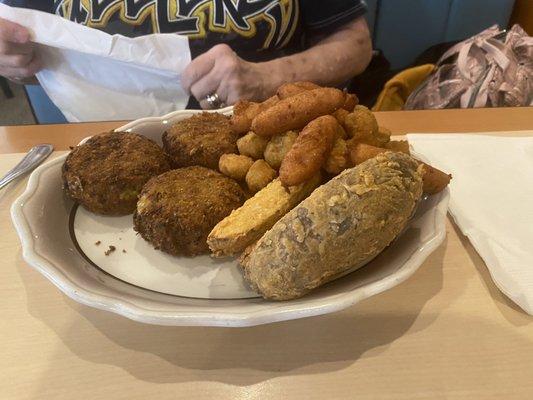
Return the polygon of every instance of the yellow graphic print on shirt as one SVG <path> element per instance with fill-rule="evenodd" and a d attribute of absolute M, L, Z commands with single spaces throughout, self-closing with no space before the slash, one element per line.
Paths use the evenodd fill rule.
<path fill-rule="evenodd" d="M 298 0 L 55 0 L 54 12 L 73 21 L 92 27 L 106 30 L 109 24 L 118 22 L 142 32 L 142 34 L 174 32 L 188 36 L 192 39 L 204 39 L 209 33 L 228 34 L 235 34 L 242 37 L 259 39 L 257 27 L 261 26 L 261 43 L 257 43 L 258 47 L 267 48 L 280 48 L 285 46 L 294 34 L 299 18 Z"/>

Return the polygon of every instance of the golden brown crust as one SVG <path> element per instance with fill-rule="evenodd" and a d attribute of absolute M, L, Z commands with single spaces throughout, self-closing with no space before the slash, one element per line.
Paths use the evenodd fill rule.
<path fill-rule="evenodd" d="M 260 159 L 255 161 L 248 171 L 245 178 L 247 186 L 251 193 L 255 193 L 262 189 L 270 183 L 277 175 L 276 171 L 272 169 L 268 163 L 264 160 Z"/>
<path fill-rule="evenodd" d="M 268 139 L 257 135 L 253 132 L 248 132 L 246 135 L 237 140 L 237 146 L 240 154 L 250 157 L 254 159 L 259 159 L 263 158 L 263 154 L 268 143 Z"/>
<path fill-rule="evenodd" d="M 210 248 L 215 256 L 224 256 L 238 254 L 258 239 L 284 215 L 312 192 L 322 182 L 319 174 L 300 186 L 285 188 L 277 178 L 245 202 L 243 206 L 235 210 L 231 214 L 216 225 L 209 235 L 207 240 Z"/>
<path fill-rule="evenodd" d="M 405 140 L 401 140 L 399 141 L 390 141 L 386 143 L 384 147 L 392 151 L 397 151 L 402 152 L 406 154 L 410 154 L 409 143 Z"/>
<path fill-rule="evenodd" d="M 261 112 L 269 108 L 278 102 L 279 98 L 275 95 L 260 103 L 253 102 L 245 100 L 240 100 L 234 105 L 233 114 L 230 121 L 230 124 L 233 131 L 240 136 L 250 131 L 253 119 Z"/>
<path fill-rule="evenodd" d="M 294 186 L 303 183 L 317 173 L 325 162 L 331 150 L 338 133 L 338 124 L 335 118 L 330 115 L 326 115 L 316 119 L 311 122 L 304 128 L 283 160 L 280 169 L 280 178 L 283 184 L 287 186 Z"/>
<path fill-rule="evenodd" d="M 271 138 L 266 147 L 264 151 L 264 158 L 273 169 L 279 170 L 283 159 L 288 152 L 291 148 L 298 137 L 298 133 L 294 131 L 290 131 L 283 134 L 277 135 Z"/>
<path fill-rule="evenodd" d="M 290 130 L 300 130 L 310 122 L 315 119 L 321 116 L 333 113 L 344 104 L 344 93 L 338 89 L 330 88 L 317 88 L 319 89 L 308 90 L 280 101 L 273 106 L 257 115 L 252 122 L 252 131 L 261 136 L 269 137 L 286 132 Z"/>
<path fill-rule="evenodd" d="M 417 160 L 423 167 L 423 172 L 422 176 L 424 193 L 429 194 L 435 194 L 443 190 L 448 185 L 452 178 L 452 176 L 441 171 L 429 165 Z M 349 142 L 348 144 L 351 161 L 355 165 L 357 165 L 380 154 L 387 152 L 389 150 L 368 145 L 365 144 Z"/>
<path fill-rule="evenodd" d="M 220 156 L 227 153 L 236 153 L 237 149 L 236 142 L 239 136 L 233 132 L 230 126 L 229 118 L 219 113 L 210 113 L 204 112 L 178 122 L 168 129 L 163 135 L 163 146 L 165 150 L 171 157 L 175 167 L 182 167 L 198 165 L 217 170 Z"/>
<path fill-rule="evenodd" d="M 344 109 L 350 112 L 354 111 L 355 106 L 359 104 L 359 100 L 355 94 L 350 93 L 346 93 L 345 96 L 345 101 L 342 107 Z"/>
<path fill-rule="evenodd" d="M 317 287 L 362 266 L 371 260 L 393 241 L 406 225 L 422 193 L 422 184 L 417 162 L 404 154 L 388 152 L 342 173 L 317 189 L 306 199 L 277 222 L 246 254 L 241 260 L 246 281 L 265 298 L 275 300 L 287 300 L 300 297 Z"/>
<path fill-rule="evenodd" d="M 68 155 L 62 169 L 62 177 L 67 195 L 90 211 L 95 213 L 109 215 L 123 215 L 130 214 L 134 211 L 138 196 L 144 184 L 152 177 L 160 174 L 170 169 L 170 163 L 167 157 L 159 146 L 148 138 L 134 133 L 110 132 L 94 136 L 84 144 L 77 147 Z"/>
<path fill-rule="evenodd" d="M 376 139 L 379 130 L 377 120 L 371 111 L 364 106 L 359 105 L 355 107 L 353 112 L 346 115 L 344 122 L 344 126 L 349 137 L 360 143 L 363 143 L 375 146 L 380 146 L 381 142 Z"/>
<path fill-rule="evenodd" d="M 285 84 L 279 87 L 277 91 L 277 95 L 281 101 L 282 100 L 288 98 L 307 90 L 311 90 L 316 89 L 321 87 L 313 82 L 305 81 L 300 81 L 298 82 L 294 82 Z"/>
<path fill-rule="evenodd" d="M 324 168 L 325 171 L 331 174 L 336 175 L 348 168 L 350 164 L 349 159 L 348 148 L 345 140 L 341 138 L 337 138 L 334 143 L 333 147 L 325 163 Z"/>
<path fill-rule="evenodd" d="M 339 124 L 343 129 L 344 130 L 344 134 L 343 138 L 348 138 L 345 127 L 345 120 L 349 113 L 351 112 L 349 112 L 343 108 L 339 108 L 341 109 L 336 110 L 332 115 L 336 118 Z"/>
<path fill-rule="evenodd" d="M 156 248 L 173 255 L 183 255 L 192 256 L 208 252 L 208 248 L 206 240 L 209 233 L 216 224 L 230 214 L 232 210 L 241 206 L 245 198 L 243 191 L 235 181 L 222 175 L 215 171 L 199 166 L 195 166 L 173 170 L 153 178 L 145 185 L 140 196 L 134 216 L 134 228 L 146 240 Z"/>
<path fill-rule="evenodd" d="M 422 163 L 423 168 L 423 172 L 424 192 L 431 195 L 435 194 L 440 192 L 446 188 L 450 182 L 452 178 L 452 174 L 447 174 L 425 163 Z"/>
<path fill-rule="evenodd" d="M 243 155 L 231 154 L 224 154 L 220 157 L 219 164 L 219 168 L 220 172 L 229 177 L 238 181 L 244 181 L 247 173 L 254 162 L 251 158 Z"/>

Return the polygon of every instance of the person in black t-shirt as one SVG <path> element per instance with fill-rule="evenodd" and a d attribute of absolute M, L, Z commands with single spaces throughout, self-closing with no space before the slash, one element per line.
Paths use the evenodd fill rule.
<path fill-rule="evenodd" d="M 364 0 L 232 0 L 57 0 L 53 2 L 34 0 L 0 0 L 9 5 L 35 9 L 56 14 L 81 24 L 103 30 L 111 34 L 120 34 L 131 37 L 155 33 L 176 33 L 189 36 L 192 61 L 182 74 L 182 85 L 205 109 L 233 103 L 241 98 L 260 101 L 274 94 L 277 87 L 286 82 L 304 80 L 324 85 L 339 86 L 364 70 L 371 59 L 371 44 L 367 25 L 363 17 L 367 7 Z M 19 25 L 0 19 L 0 74 L 22 84 L 32 77 L 41 67 L 34 54 L 29 32 Z"/>

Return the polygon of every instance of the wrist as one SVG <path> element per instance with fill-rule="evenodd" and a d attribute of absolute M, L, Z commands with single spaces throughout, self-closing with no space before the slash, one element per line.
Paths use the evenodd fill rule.
<path fill-rule="evenodd" d="M 270 61 L 265 62 L 257 63 L 258 68 L 261 70 L 261 75 L 259 75 L 263 77 L 263 85 L 264 89 L 265 99 L 272 96 L 276 94 L 278 88 L 282 85 L 289 82 L 296 80 L 296 78 L 291 78 L 291 73 L 287 72 L 287 67 L 282 61 L 282 59 L 275 59 Z"/>

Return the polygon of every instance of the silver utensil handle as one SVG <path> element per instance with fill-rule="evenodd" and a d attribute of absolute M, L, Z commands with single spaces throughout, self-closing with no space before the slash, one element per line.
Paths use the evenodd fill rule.
<path fill-rule="evenodd" d="M 18 177 L 28 172 L 38 165 L 51 154 L 53 150 L 53 146 L 49 144 L 42 144 L 33 147 L 16 166 L 7 173 L 0 181 L 0 189 L 1 189 Z"/>

